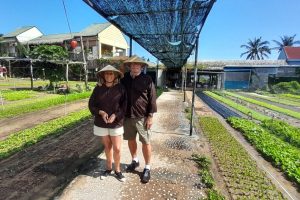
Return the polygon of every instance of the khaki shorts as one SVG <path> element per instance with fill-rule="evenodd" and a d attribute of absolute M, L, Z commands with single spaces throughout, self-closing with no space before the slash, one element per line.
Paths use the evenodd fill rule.
<path fill-rule="evenodd" d="M 99 127 L 94 125 L 94 135 L 99 136 L 108 136 L 106 135 L 113 136 L 118 136 L 123 134 L 124 133 L 124 129 L 123 126 L 118 128 L 105 128 Z"/>
<path fill-rule="evenodd" d="M 150 144 L 151 135 L 151 131 L 146 129 L 144 125 L 144 118 L 125 118 L 124 123 L 124 134 L 123 136 L 124 140 L 132 140 L 136 139 L 137 132 L 139 135 L 139 141 L 140 141 L 144 144 Z"/>

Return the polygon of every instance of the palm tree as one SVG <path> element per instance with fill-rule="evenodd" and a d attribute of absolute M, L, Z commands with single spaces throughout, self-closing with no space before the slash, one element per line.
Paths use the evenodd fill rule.
<path fill-rule="evenodd" d="M 273 40 L 273 43 L 274 41 L 277 45 L 278 46 L 271 49 L 278 49 L 278 52 L 281 52 L 283 48 L 283 47 L 288 46 L 294 46 L 296 44 L 300 44 L 300 41 L 299 40 L 295 41 L 294 41 L 296 34 L 292 35 L 294 36 L 289 36 L 283 35 L 285 36 L 281 37 L 280 36 L 281 42 L 277 41 L 278 40 Z"/>
<path fill-rule="evenodd" d="M 248 43 L 245 45 L 241 45 L 241 48 L 246 48 L 247 50 L 246 52 L 242 53 L 240 57 L 247 55 L 246 59 L 255 60 L 263 60 L 265 56 L 266 57 L 268 58 L 268 54 L 271 54 L 271 50 L 268 46 L 269 42 L 267 41 L 262 41 L 262 38 L 260 37 L 258 38 L 254 38 L 254 40 L 249 39 Z"/>

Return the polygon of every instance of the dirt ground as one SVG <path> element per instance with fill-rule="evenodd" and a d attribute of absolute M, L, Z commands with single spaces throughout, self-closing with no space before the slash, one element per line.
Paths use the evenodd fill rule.
<path fill-rule="evenodd" d="M 29 148 L 14 155 L 6 159 L 0 161 L 0 195 L 1 199 L 9 200 L 10 199 L 50 199 L 64 187 L 66 183 L 79 173 L 80 165 L 84 163 L 94 155 L 98 155 L 101 150 L 100 142 L 92 133 L 93 122 L 88 120 L 72 130 L 56 138 L 50 137 Z"/>
<path fill-rule="evenodd" d="M 99 174 L 99 158 L 97 158 L 102 149 L 99 140 L 92 133 L 92 120 L 88 120 L 72 130 L 58 137 L 50 137 L 31 147 L 14 155 L 9 158 L 0 161 L 0 199 L 50 199 L 61 193 L 65 186 L 72 182 L 76 176 L 83 175 L 91 173 L 89 177 L 93 178 Z M 171 112 L 177 112 L 182 107 L 176 106 L 174 101 L 174 104 L 167 103 L 160 105 L 159 109 L 164 111 L 159 117 L 159 122 L 163 125 L 158 129 L 156 129 L 157 142 L 153 142 L 153 148 L 158 160 L 166 161 L 173 164 L 166 166 L 160 166 L 160 162 L 154 167 L 153 174 L 154 179 L 150 186 L 145 187 L 145 185 L 134 182 L 130 185 L 125 185 L 120 196 L 124 199 L 131 199 L 136 197 L 136 192 L 142 194 L 151 194 L 150 197 L 159 197 L 156 195 L 161 195 L 161 199 L 195 199 L 194 196 L 201 197 L 203 192 L 201 184 L 197 184 L 199 179 L 191 174 L 196 174 L 197 170 L 193 163 L 189 158 L 194 151 L 209 155 L 209 146 L 205 138 L 200 137 L 193 140 L 185 141 L 185 136 L 180 135 L 176 130 L 184 130 L 189 129 Z M 280 172 L 265 161 L 241 136 L 229 127 L 227 127 L 243 145 L 251 154 L 261 168 L 271 177 L 275 177 L 279 184 L 275 184 L 281 191 L 285 190 L 295 197 L 287 199 L 299 199 L 299 193 L 296 188 L 285 179 Z M 200 101 L 196 98 L 196 105 L 195 110 L 200 115 L 218 115 Z M 227 190 L 218 171 L 217 166 L 213 163 L 214 178 L 217 180 L 217 185 L 224 195 L 228 195 Z M 176 144 L 177 139 L 186 148 L 192 147 L 193 151 L 186 149 L 180 149 Z M 131 180 L 139 179 L 137 174 L 131 174 L 126 176 Z M 33 122 L 40 118 L 40 115 L 33 115 L 29 122 Z M 103 187 L 96 182 L 94 183 L 100 188 L 99 195 L 105 194 L 106 191 L 100 189 Z M 90 190 L 89 186 L 85 191 L 76 195 L 82 195 Z M 128 159 L 121 165 L 125 168 L 125 163 L 128 163 Z M 119 183 L 113 182 L 113 186 L 118 186 Z M 178 118 L 185 118 L 184 113 Z M 84 187 L 82 182 L 80 182 L 80 188 Z M 138 190 L 130 190 L 135 187 Z M 271 178 L 273 182 L 277 181 Z M 191 97 L 190 93 L 186 94 Z M 60 107 L 60 111 L 64 113 Z M 221 122 L 223 118 L 219 118 Z M 157 134 L 159 132 L 165 134 Z M 284 187 L 280 189 L 280 185 Z"/>
<path fill-rule="evenodd" d="M 144 200 L 157 199 L 161 200 L 172 199 L 197 199 L 205 197 L 205 188 L 198 175 L 198 169 L 195 162 L 191 159 L 193 153 L 208 156 L 209 148 L 205 139 L 193 131 L 193 136 L 189 136 L 189 122 L 185 116 L 182 94 L 171 91 L 160 96 L 157 102 L 158 106 L 158 112 L 154 116 L 154 124 L 152 128 L 152 137 L 151 141 L 153 150 L 151 166 L 151 178 L 150 182 L 146 184 L 141 184 L 139 176 L 143 170 L 144 164 L 140 142 L 138 142 L 138 155 L 141 164 L 134 173 L 126 173 L 124 169 L 131 162 L 131 158 L 126 141 L 122 141 L 122 147 L 121 166 L 127 181 L 123 184 L 112 175 L 104 180 L 99 180 L 99 174 L 105 170 L 105 155 L 101 154 L 97 165 L 88 172 L 77 177 L 72 181 L 56 199 L 61 200 L 75 200 L 94 199 L 109 200 L 114 199 L 133 200 L 146 199 Z M 220 184 L 218 180 L 218 189 Z M 226 191 L 226 187 L 222 188 Z"/>

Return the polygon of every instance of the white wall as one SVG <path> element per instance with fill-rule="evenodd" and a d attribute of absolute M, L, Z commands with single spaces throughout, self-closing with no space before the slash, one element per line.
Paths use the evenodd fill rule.
<path fill-rule="evenodd" d="M 164 70 L 160 69 L 158 69 L 157 86 L 162 87 L 165 85 L 165 78 L 164 74 L 165 74 Z"/>
<path fill-rule="evenodd" d="M 98 35 L 99 43 L 104 44 L 106 44 L 115 47 L 127 50 L 129 47 L 125 38 L 121 31 L 114 26 L 115 25 L 110 25 L 109 27 L 104 30 Z M 99 45 L 99 48 L 101 48 L 101 45 Z M 114 56 L 116 52 L 113 52 Z M 101 52 L 101 49 L 98 51 Z M 126 56 L 126 53 L 125 54 Z"/>
<path fill-rule="evenodd" d="M 39 37 L 43 35 L 36 27 L 34 27 L 22 33 L 15 38 L 19 39 L 17 40 L 22 43 L 22 42 L 26 42 L 35 38 Z"/>

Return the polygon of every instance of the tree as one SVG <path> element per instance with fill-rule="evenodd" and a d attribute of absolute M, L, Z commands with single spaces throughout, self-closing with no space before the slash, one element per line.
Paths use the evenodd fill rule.
<path fill-rule="evenodd" d="M 66 59 L 68 55 L 67 51 L 63 47 L 54 45 L 41 45 L 36 47 L 29 53 L 30 57 L 31 58 L 40 60 L 41 61 L 35 63 L 38 65 L 42 65 L 42 67 L 39 67 L 38 73 L 45 73 L 46 78 L 49 79 L 50 83 L 50 88 L 53 87 L 53 82 L 55 82 L 63 80 L 64 76 L 64 72 L 62 66 L 56 63 L 66 60 Z M 42 72 L 43 67 L 44 70 Z"/>
<path fill-rule="evenodd" d="M 29 49 L 27 49 L 24 45 L 19 42 L 17 42 L 16 51 L 17 49 L 17 54 L 19 58 L 27 58 L 30 52 Z"/>
<path fill-rule="evenodd" d="M 68 56 L 68 54 L 66 50 L 63 47 L 54 45 L 42 45 L 35 47 L 30 53 L 30 57 L 36 59 L 38 59 L 44 61 L 61 61 L 65 60 Z"/>
<path fill-rule="evenodd" d="M 271 40 L 276 43 L 277 47 L 272 48 L 274 49 L 278 49 L 278 52 L 281 52 L 284 47 L 287 46 L 294 46 L 296 44 L 300 44 L 300 41 L 299 40 L 295 41 L 294 42 L 296 35 L 295 33 L 293 36 L 288 36 L 284 35 L 283 37 L 280 37 L 281 41 L 282 42 L 280 42 L 276 40 Z"/>
<path fill-rule="evenodd" d="M 248 43 L 245 45 L 241 45 L 241 48 L 246 48 L 247 50 L 247 51 L 241 54 L 240 57 L 247 55 L 246 59 L 255 60 L 263 60 L 265 56 L 266 57 L 268 58 L 268 54 L 271 54 L 271 50 L 268 46 L 269 42 L 267 41 L 262 41 L 262 38 L 261 37 L 257 38 L 254 38 L 254 40 L 249 39 Z"/>

